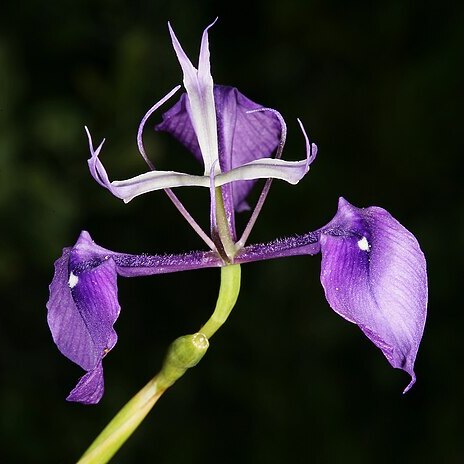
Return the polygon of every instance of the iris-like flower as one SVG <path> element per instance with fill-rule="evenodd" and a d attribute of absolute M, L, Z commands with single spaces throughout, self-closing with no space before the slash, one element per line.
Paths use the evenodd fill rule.
<path fill-rule="evenodd" d="M 341 197 L 336 215 L 326 226 L 303 235 L 283 238 L 265 244 L 245 245 L 263 205 L 273 177 L 295 184 L 303 178 L 316 156 L 317 147 L 310 143 L 301 122 L 307 155 L 303 161 L 283 161 L 281 157 L 286 137 L 286 124 L 278 112 L 254 103 L 233 87 L 214 85 L 210 70 L 208 28 L 203 32 L 198 68 L 194 68 L 169 25 L 173 46 L 182 69 L 186 91 L 175 105 L 165 113 L 157 129 L 172 134 L 205 166 L 203 175 L 156 170 L 146 155 L 142 140 L 142 133 L 147 119 L 180 88 L 175 88 L 149 110 L 142 120 L 137 136 L 138 148 L 151 170 L 131 179 L 111 182 L 99 158 L 103 142 L 95 149 L 87 129 L 91 155 L 89 166 L 93 178 L 117 197 L 127 202 L 146 192 L 164 189 L 179 210 L 210 249 L 181 254 L 135 255 L 114 252 L 98 246 L 84 230 L 74 246 L 63 250 L 63 255 L 56 261 L 48 305 L 48 322 L 55 342 L 62 353 L 86 371 L 67 399 L 89 404 L 99 402 L 104 392 L 102 361 L 118 340 L 113 326 L 120 312 L 117 293 L 117 276 L 132 277 L 213 267 L 298 255 L 322 254 L 321 280 L 328 303 L 342 317 L 358 326 L 383 353 L 393 367 L 402 369 L 412 376 L 405 392 L 415 383 L 414 363 L 425 324 L 427 300 L 427 282 L 425 258 L 415 237 L 385 210 L 379 207 L 357 208 Z M 181 186 L 197 186 L 210 188 L 210 234 L 205 233 L 170 189 Z M 257 179 L 268 179 L 240 239 L 236 234 L 235 213 L 249 209 L 246 199 Z"/>

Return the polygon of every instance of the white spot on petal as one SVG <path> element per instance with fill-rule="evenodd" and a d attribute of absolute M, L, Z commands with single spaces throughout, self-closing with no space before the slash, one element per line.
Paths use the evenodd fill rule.
<path fill-rule="evenodd" d="M 78 282 L 79 279 L 78 276 L 77 276 L 71 272 L 69 277 L 68 284 L 71 289 L 75 287 Z"/>
<path fill-rule="evenodd" d="M 369 251 L 371 246 L 370 245 L 366 238 L 367 237 L 362 237 L 357 243 L 359 248 L 363 251 Z"/>

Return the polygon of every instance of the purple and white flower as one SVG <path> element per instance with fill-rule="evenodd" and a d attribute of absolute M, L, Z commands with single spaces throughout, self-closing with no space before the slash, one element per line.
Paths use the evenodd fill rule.
<path fill-rule="evenodd" d="M 299 255 L 322 254 L 321 281 L 328 302 L 334 311 L 350 322 L 355 323 L 382 352 L 393 367 L 402 369 L 412 376 L 406 391 L 415 383 L 414 365 L 426 318 L 427 296 L 426 262 L 416 238 L 384 209 L 377 207 L 357 208 L 341 197 L 336 215 L 326 226 L 303 235 L 279 239 L 264 244 L 246 245 L 247 241 L 274 178 L 296 184 L 305 176 L 317 153 L 317 147 L 310 143 L 301 123 L 306 149 L 306 158 L 300 161 L 285 161 L 280 159 L 286 138 L 286 125 L 278 112 L 255 103 L 232 87 L 215 85 L 211 76 L 207 27 L 202 36 L 198 68 L 194 68 L 169 25 L 173 46 L 182 69 L 186 91 L 175 105 L 163 115 L 163 120 L 155 129 L 172 134 L 203 163 L 204 171 L 202 175 L 156 170 L 146 155 L 142 140 L 143 128 L 150 115 L 177 92 L 178 86 L 149 110 L 142 120 L 137 136 L 138 148 L 151 170 L 128 180 L 111 181 L 99 158 L 103 142 L 95 149 L 87 129 L 91 154 L 89 168 L 94 179 L 117 197 L 127 202 L 146 192 L 164 189 L 179 210 L 208 246 L 209 250 L 173 255 L 132 255 L 114 252 L 96 245 L 88 233 L 83 230 L 74 246 L 63 250 L 63 255 L 56 261 L 48 305 L 48 322 L 55 342 L 62 353 L 86 371 L 67 399 L 89 404 L 100 401 L 104 391 L 102 360 L 115 345 L 117 337 L 113 327 L 120 310 L 117 293 L 117 276 L 132 277 L 189 270 Z M 170 189 L 181 186 L 194 186 L 210 188 L 210 234 L 205 233 Z M 238 240 L 235 224 L 235 213 L 249 208 L 246 199 L 257 179 L 268 179 L 246 226 Z"/>

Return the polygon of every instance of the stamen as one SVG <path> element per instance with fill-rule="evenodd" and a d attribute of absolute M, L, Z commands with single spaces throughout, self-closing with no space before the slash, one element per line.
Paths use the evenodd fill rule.
<path fill-rule="evenodd" d="M 260 213 L 270 189 L 273 178 L 267 179 L 259 198 L 254 210 L 244 231 L 240 239 L 236 244 L 236 250 L 243 248 Z M 261 108 L 254 110 L 246 112 L 250 113 L 262 111 L 271 111 L 277 118 L 281 125 L 281 139 L 275 155 L 275 159 L 280 159 L 284 148 L 287 132 L 287 126 L 281 114 L 276 110 L 269 108 Z M 303 125 L 299 118 L 297 120 L 304 135 L 306 146 L 306 153 L 307 153 L 305 170 L 308 171 L 310 165 L 314 160 L 317 153 L 317 149 L 316 145 L 310 142 Z"/>
<path fill-rule="evenodd" d="M 150 116 L 161 106 L 175 94 L 181 87 L 180 84 L 173 89 L 164 97 L 150 108 L 147 112 L 143 117 L 139 125 L 137 136 L 137 144 L 141 155 L 151 170 L 155 170 L 155 166 L 149 159 L 146 153 L 143 142 L 143 131 L 146 123 Z"/>
<path fill-rule="evenodd" d="M 244 247 L 247 240 L 261 211 L 272 184 L 272 178 L 267 179 L 251 216 L 244 230 L 240 239 L 236 244 L 236 249 L 238 250 Z M 260 108 L 255 110 L 247 111 L 247 113 L 251 113 L 264 111 L 268 111 L 274 114 L 277 118 L 281 126 L 281 138 L 276 152 L 275 159 L 280 159 L 285 145 L 287 133 L 287 127 L 285 121 L 282 116 L 277 110 L 269 108 Z"/>
<path fill-rule="evenodd" d="M 214 243 L 190 214 L 174 192 L 170 188 L 163 189 L 168 197 L 183 217 L 212 251 L 217 251 Z M 178 85 L 159 101 L 149 109 L 140 122 L 137 134 L 137 144 L 141 155 L 152 172 L 157 169 L 148 157 L 145 150 L 143 142 L 143 131 L 146 123 L 149 118 L 156 110 L 176 93 L 182 86 Z"/>

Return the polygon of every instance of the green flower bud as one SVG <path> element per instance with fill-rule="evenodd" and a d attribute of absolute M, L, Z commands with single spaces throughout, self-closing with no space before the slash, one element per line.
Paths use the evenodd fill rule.
<path fill-rule="evenodd" d="M 202 358 L 206 352 L 209 346 L 209 342 L 206 336 L 202 333 L 196 333 L 191 335 L 186 335 L 178 338 L 170 345 L 161 371 L 157 380 L 158 385 L 161 389 L 165 389 L 169 387 L 176 381 L 190 368 L 195 366 Z"/>

